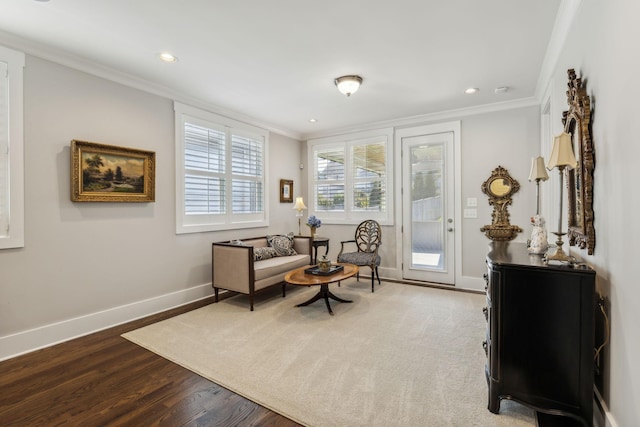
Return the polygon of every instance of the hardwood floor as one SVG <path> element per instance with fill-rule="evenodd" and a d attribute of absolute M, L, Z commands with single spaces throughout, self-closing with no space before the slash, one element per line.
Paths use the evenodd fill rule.
<path fill-rule="evenodd" d="M 9 360 L 0 363 L 0 426 L 47 426 L 62 425 L 85 426 L 266 426 L 280 427 L 299 426 L 299 424 L 260 406 L 159 356 L 120 337 L 123 333 L 196 308 L 211 303 L 210 299 L 135 321 Z"/>

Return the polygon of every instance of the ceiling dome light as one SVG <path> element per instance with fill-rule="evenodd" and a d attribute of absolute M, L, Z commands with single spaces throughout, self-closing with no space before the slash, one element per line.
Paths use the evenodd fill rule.
<path fill-rule="evenodd" d="M 173 63 L 178 61 L 178 58 L 173 55 L 172 54 L 167 52 L 164 52 L 159 55 L 159 56 L 162 61 L 166 62 Z"/>
<path fill-rule="evenodd" d="M 464 91 L 467 94 L 473 94 L 478 92 L 479 90 L 479 88 L 475 88 L 471 87 L 473 88 L 469 88 Z"/>
<path fill-rule="evenodd" d="M 336 78 L 334 82 L 340 92 L 348 96 L 356 92 L 359 88 L 363 81 L 362 77 L 355 75 L 349 75 Z"/>

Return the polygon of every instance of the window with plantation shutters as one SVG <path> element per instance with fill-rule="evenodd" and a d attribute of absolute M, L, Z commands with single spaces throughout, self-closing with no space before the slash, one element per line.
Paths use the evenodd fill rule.
<path fill-rule="evenodd" d="M 24 182 L 23 173 L 24 169 L 23 146 L 23 80 L 24 54 L 0 46 L 0 249 L 24 247 Z"/>
<path fill-rule="evenodd" d="M 311 140 L 308 143 L 309 163 L 312 168 L 312 177 L 309 190 L 311 203 L 309 215 L 315 214 L 328 223 L 357 223 L 365 219 L 375 219 L 384 224 L 391 224 L 393 197 L 387 190 L 392 187 L 391 160 L 391 152 L 392 128 L 382 130 L 362 132 L 355 134 Z"/>
<path fill-rule="evenodd" d="M 177 189 L 177 233 L 183 233 L 254 227 L 268 225 L 267 211 L 265 206 L 266 190 L 264 183 L 266 179 L 265 167 L 268 138 L 268 132 L 230 119 L 180 104 L 175 102 L 176 118 L 176 149 L 178 178 Z"/>

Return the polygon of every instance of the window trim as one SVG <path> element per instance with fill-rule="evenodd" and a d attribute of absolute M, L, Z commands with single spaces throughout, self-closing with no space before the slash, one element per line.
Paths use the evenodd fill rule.
<path fill-rule="evenodd" d="M 383 225 L 394 225 L 394 189 L 393 184 L 394 180 L 393 173 L 393 142 L 394 128 L 384 128 L 373 130 L 363 131 L 347 134 L 314 139 L 307 141 L 308 186 L 309 209 L 307 214 L 321 217 L 325 224 L 358 224 L 366 219 L 374 219 Z M 351 210 L 349 202 L 351 197 L 350 192 L 352 182 L 351 157 L 351 147 L 384 141 L 385 145 L 386 166 L 385 164 L 386 175 L 385 212 L 359 211 Z M 316 211 L 315 206 L 315 174 L 314 151 L 319 148 L 326 149 L 343 148 L 345 155 L 345 210 L 341 212 Z"/>
<path fill-rule="evenodd" d="M 269 194 L 268 175 L 269 131 L 241 122 L 174 101 L 175 121 L 175 159 L 176 181 L 176 234 L 180 234 L 250 228 L 269 226 Z M 194 216 L 188 217 L 185 213 L 185 174 L 184 155 L 185 151 L 184 134 L 184 123 L 190 119 L 192 123 L 218 130 L 224 129 L 228 140 L 232 129 L 236 135 L 262 138 L 264 144 L 263 169 L 263 185 L 264 197 L 262 214 L 234 214 L 231 209 L 221 215 L 205 214 L 200 217 L 201 221 L 196 221 Z M 230 167 L 230 159 L 227 158 L 226 176 L 231 179 L 232 171 Z"/>
<path fill-rule="evenodd" d="M 25 54 L 0 46 L 0 61 L 5 62 L 8 68 L 9 90 L 8 110 L 9 116 L 8 152 L 9 187 L 1 189 L 9 193 L 9 223 L 7 232 L 0 233 L 0 249 L 20 248 L 25 246 L 24 235 L 24 197 L 24 127 L 23 70 L 25 66 Z"/>

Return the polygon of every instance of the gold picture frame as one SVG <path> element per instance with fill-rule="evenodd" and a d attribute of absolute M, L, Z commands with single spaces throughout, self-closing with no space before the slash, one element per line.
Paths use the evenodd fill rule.
<path fill-rule="evenodd" d="M 71 200 L 75 202 L 155 202 L 155 152 L 77 140 L 71 140 Z"/>
<path fill-rule="evenodd" d="M 280 179 L 280 203 L 293 203 L 293 180 Z"/>

